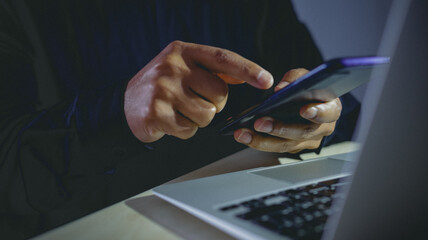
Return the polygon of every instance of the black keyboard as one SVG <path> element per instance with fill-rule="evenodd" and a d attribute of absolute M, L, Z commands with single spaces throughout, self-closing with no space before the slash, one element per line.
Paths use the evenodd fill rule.
<path fill-rule="evenodd" d="M 325 181 L 314 184 L 286 190 L 270 194 L 236 204 L 226 205 L 219 209 L 224 212 L 234 212 L 236 217 L 250 222 L 285 236 L 296 239 L 321 239 L 325 224 L 329 216 L 338 210 L 332 207 L 332 203 L 335 199 L 344 197 L 341 191 L 335 191 L 344 185 L 349 184 L 348 178 L 339 178 L 331 180 Z"/>

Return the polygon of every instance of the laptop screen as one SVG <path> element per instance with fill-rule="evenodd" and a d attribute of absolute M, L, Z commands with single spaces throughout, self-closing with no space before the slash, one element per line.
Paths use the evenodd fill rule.
<path fill-rule="evenodd" d="M 428 113 L 426 109 L 428 85 L 425 72 L 428 54 L 428 31 L 424 23 L 428 23 L 427 10 L 427 2 L 423 0 L 406 1 L 398 0 L 393 3 L 379 53 L 392 56 L 389 72 L 377 73 L 383 74 L 384 82 L 371 82 L 363 104 L 366 108 L 361 119 L 359 138 L 364 144 L 359 160 L 358 166 L 341 215 L 332 225 L 336 224 L 336 228 L 331 228 L 326 238 L 343 239 L 428 239 L 428 210 L 426 203 L 428 192 L 426 185 L 428 178 L 428 163 L 426 159 L 425 147 L 428 134 Z"/>

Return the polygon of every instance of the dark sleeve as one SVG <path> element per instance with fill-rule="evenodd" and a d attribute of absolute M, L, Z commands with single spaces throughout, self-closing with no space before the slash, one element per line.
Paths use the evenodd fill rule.
<path fill-rule="evenodd" d="M 122 108 L 123 90 L 124 83 L 88 92 L 79 93 L 48 108 L 38 108 L 38 83 L 34 71 L 34 52 L 24 32 L 19 17 L 11 7 L 1 1 L 0 6 L 0 166 L 0 232 L 5 239 L 20 239 L 45 231 L 47 226 L 51 227 L 68 221 L 105 206 L 107 190 L 115 165 L 128 155 L 132 155 L 145 150 L 142 144 L 138 142 L 127 127 Z"/>
<path fill-rule="evenodd" d="M 260 26 L 259 42 L 262 44 L 260 53 L 262 61 L 267 69 L 272 72 L 277 82 L 281 80 L 282 76 L 290 69 L 303 67 L 309 70 L 312 69 L 323 62 L 323 58 L 317 46 L 310 33 L 304 24 L 299 21 L 297 16 L 290 1 L 271 1 L 271 4 L 267 4 L 264 10 L 266 17 L 265 24 Z M 359 113 L 360 109 L 360 104 L 350 93 L 340 97 L 343 108 L 340 119 L 337 122 L 335 130 L 332 135 L 324 138 L 323 142 L 318 151 L 324 146 L 339 142 L 351 140 Z"/>

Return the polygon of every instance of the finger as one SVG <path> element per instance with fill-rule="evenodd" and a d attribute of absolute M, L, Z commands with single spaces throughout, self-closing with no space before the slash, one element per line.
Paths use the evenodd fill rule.
<path fill-rule="evenodd" d="M 180 112 L 176 112 L 175 116 L 174 121 L 170 121 L 168 122 L 169 124 L 164 125 L 165 132 L 166 134 L 174 136 L 181 139 L 188 139 L 195 135 L 198 129 L 198 126 L 192 121 L 183 116 Z"/>
<path fill-rule="evenodd" d="M 195 93 L 188 88 L 173 104 L 175 109 L 184 117 L 193 122 L 200 127 L 206 127 L 210 123 L 217 111 L 217 107 L 213 104 L 205 100 Z"/>
<path fill-rule="evenodd" d="M 219 113 L 224 107 L 226 103 L 228 94 L 228 86 L 223 80 L 216 76 L 210 73 L 205 70 L 195 66 L 192 69 L 192 74 L 186 80 L 186 87 L 191 89 L 194 93 L 198 95 L 204 99 L 212 103 L 216 108 Z"/>
<path fill-rule="evenodd" d="M 158 100 L 155 104 L 151 118 L 147 120 L 147 126 L 145 132 L 154 138 L 163 134 L 171 135 L 183 139 L 187 139 L 191 137 L 197 132 L 198 126 L 192 121 L 183 116 L 183 114 L 173 108 L 173 107 L 170 103 L 166 101 Z"/>
<path fill-rule="evenodd" d="M 209 46 L 190 43 L 185 43 L 177 41 L 173 43 L 176 48 L 182 49 L 184 55 L 190 57 L 195 63 L 204 67 L 213 73 L 221 73 L 237 79 L 240 79 L 257 88 L 263 89 L 267 89 L 271 87 L 273 83 L 273 78 L 271 74 L 255 63 L 231 51 L 224 49 Z"/>
<path fill-rule="evenodd" d="M 285 153 L 283 152 L 295 153 L 299 152 L 305 149 L 314 149 L 318 148 L 321 142 L 322 138 L 302 141 L 278 138 L 279 137 L 269 136 L 258 134 L 251 130 L 247 129 L 237 129 L 234 133 L 235 140 L 257 150 L 269 152 L 274 152 Z"/>
<path fill-rule="evenodd" d="M 335 126 L 335 122 L 322 124 L 315 123 L 311 124 L 287 124 L 276 120 L 270 117 L 262 117 L 264 118 L 257 119 L 254 123 L 254 129 L 259 132 L 269 134 L 269 135 L 281 138 L 295 140 L 301 140 L 318 139 L 322 137 L 330 135 L 334 130 Z"/>
<path fill-rule="evenodd" d="M 303 106 L 300 110 L 300 114 L 302 117 L 315 123 L 327 123 L 337 121 L 339 118 L 342 110 L 342 106 L 341 102 L 339 98 L 337 98 L 333 100 L 325 103 L 316 103 L 310 104 Z"/>
<path fill-rule="evenodd" d="M 309 71 L 303 68 L 299 68 L 297 69 L 293 69 L 287 72 L 283 77 L 279 83 L 275 86 L 274 91 L 276 92 L 290 84 L 292 82 L 293 82 L 307 73 Z"/>

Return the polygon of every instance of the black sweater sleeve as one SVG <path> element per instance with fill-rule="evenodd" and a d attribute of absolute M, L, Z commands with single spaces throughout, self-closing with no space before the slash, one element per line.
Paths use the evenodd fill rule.
<path fill-rule="evenodd" d="M 124 82 L 99 88 L 92 91 L 75 94 L 49 107 L 40 107 L 39 88 L 35 72 L 35 53 L 23 29 L 20 17 L 11 5 L 3 2 L 0 5 L 0 166 L 0 231 L 3 237 L 25 238 L 43 230 L 78 217 L 105 206 L 105 197 L 111 174 L 116 163 L 122 159 L 124 155 L 147 151 L 143 144 L 137 141 L 128 128 L 123 113 L 122 105 Z"/>

